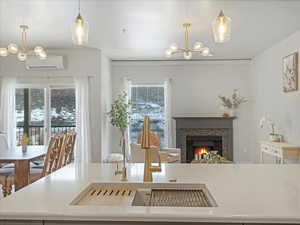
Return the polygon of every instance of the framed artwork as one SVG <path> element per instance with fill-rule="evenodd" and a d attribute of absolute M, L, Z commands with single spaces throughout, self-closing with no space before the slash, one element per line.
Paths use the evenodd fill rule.
<path fill-rule="evenodd" d="M 298 89 L 298 52 L 295 52 L 283 58 L 283 91 L 286 92 L 297 91 Z"/>

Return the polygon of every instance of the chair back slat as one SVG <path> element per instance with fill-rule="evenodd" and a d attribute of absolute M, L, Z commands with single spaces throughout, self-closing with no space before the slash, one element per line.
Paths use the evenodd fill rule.
<path fill-rule="evenodd" d="M 62 147 L 62 152 L 61 150 L 58 168 L 64 167 L 65 166 L 71 162 L 73 157 L 74 152 L 74 148 L 76 139 L 76 132 L 74 131 L 66 131 L 64 134 L 64 139 Z"/>
<path fill-rule="evenodd" d="M 58 169 L 59 161 L 59 157 L 61 153 L 63 143 L 64 135 L 60 133 L 58 133 L 51 137 L 48 147 L 47 153 L 45 158 L 44 165 L 43 169 L 42 176 L 45 176 Z"/>

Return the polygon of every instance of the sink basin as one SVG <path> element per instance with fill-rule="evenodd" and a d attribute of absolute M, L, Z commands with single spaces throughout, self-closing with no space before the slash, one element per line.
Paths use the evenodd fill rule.
<path fill-rule="evenodd" d="M 131 206 L 166 207 L 216 207 L 217 205 L 209 191 L 204 184 L 178 183 L 92 183 L 84 190 L 72 201 L 71 205 L 95 205 L 116 206 L 120 205 Z"/>

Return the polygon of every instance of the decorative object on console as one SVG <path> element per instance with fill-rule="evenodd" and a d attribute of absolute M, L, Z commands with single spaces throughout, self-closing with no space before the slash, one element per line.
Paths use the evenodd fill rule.
<path fill-rule="evenodd" d="M 240 104 L 245 103 L 248 101 L 245 97 L 240 96 L 238 91 L 239 90 L 235 89 L 231 97 L 228 97 L 221 95 L 218 96 L 222 103 L 223 108 L 224 106 L 224 111 L 223 116 L 228 117 L 234 117 L 235 115 L 235 111 L 239 106 Z"/>
<path fill-rule="evenodd" d="M 261 141 L 260 144 L 260 160 L 261 164 L 266 162 L 265 157 L 265 155 L 272 156 L 276 158 L 276 163 L 279 164 L 284 164 L 286 160 L 290 160 L 290 162 L 293 161 L 297 163 L 300 163 L 300 146 L 288 143 L 283 142 L 279 142 Z"/>
<path fill-rule="evenodd" d="M 276 129 L 276 125 L 275 121 L 271 119 L 268 115 L 266 115 L 262 117 L 260 121 L 260 127 L 263 128 L 264 128 L 265 124 L 267 124 L 271 130 L 271 133 L 269 133 L 269 140 L 273 142 L 282 142 L 283 138 L 283 135 L 279 134 L 275 131 Z"/>
<path fill-rule="evenodd" d="M 129 124 L 129 120 L 130 116 L 129 109 L 130 105 L 127 101 L 127 95 L 124 91 L 123 94 L 118 95 L 111 107 L 111 111 L 107 114 L 109 115 L 111 120 L 111 124 L 117 128 L 118 128 L 121 133 L 120 144 L 122 149 L 123 159 L 122 181 L 127 181 L 126 160 L 126 155 L 125 144 L 126 146 L 125 139 L 125 134 Z"/>
<path fill-rule="evenodd" d="M 184 38 L 185 44 L 184 48 L 180 48 L 174 43 L 170 45 L 169 49 L 166 50 L 166 57 L 171 57 L 171 56 L 179 53 L 183 53 L 184 59 L 188 60 L 192 58 L 192 54 L 193 52 L 198 53 L 203 56 L 212 56 L 211 52 L 210 54 L 210 49 L 203 44 L 202 42 L 198 41 L 195 42 L 192 49 L 189 46 L 189 30 L 188 30 L 191 25 L 190 23 L 184 23 L 183 26 L 185 30 L 185 33 Z"/>
<path fill-rule="evenodd" d="M 283 91 L 285 92 L 289 92 L 298 90 L 298 52 L 295 52 L 283 58 Z"/>
<path fill-rule="evenodd" d="M 13 54 L 13 55 L 17 54 L 17 57 L 19 61 L 23 62 L 27 60 L 28 56 L 36 56 L 40 59 L 43 60 L 47 58 L 47 54 L 42 46 L 35 46 L 33 50 L 29 50 L 27 46 L 27 32 L 26 32 L 29 28 L 29 26 L 27 25 L 20 25 L 21 33 L 21 45 L 19 49 L 15 43 L 11 43 L 6 47 L 8 48 L 1 47 L 0 50 L 0 56 L 5 57 L 9 55 L 9 54 Z"/>

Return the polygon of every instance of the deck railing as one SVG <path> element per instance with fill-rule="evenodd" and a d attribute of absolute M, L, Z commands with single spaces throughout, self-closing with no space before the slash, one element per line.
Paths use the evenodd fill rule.
<path fill-rule="evenodd" d="M 43 145 L 44 143 L 44 127 L 42 126 L 29 126 L 29 133 L 27 134 L 30 139 L 30 145 Z M 51 129 L 51 133 L 60 133 L 65 131 L 74 130 L 75 130 L 75 126 L 69 125 L 67 126 L 52 126 Z M 17 145 L 21 145 L 21 141 L 22 137 L 24 134 L 24 126 L 17 126 L 16 138 L 17 140 Z"/>

